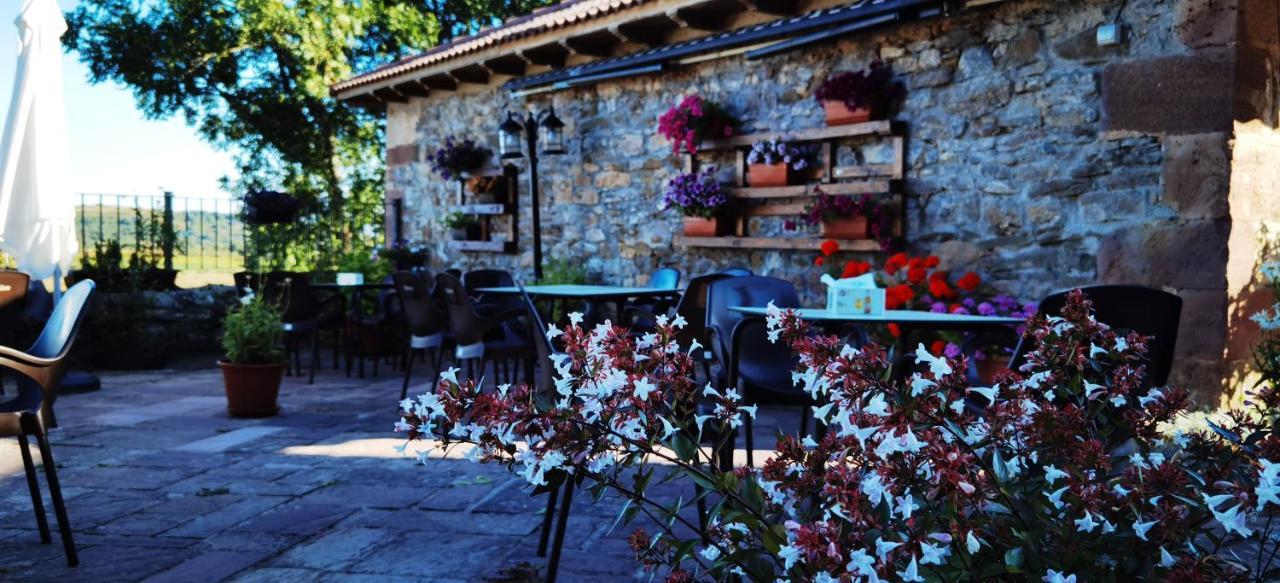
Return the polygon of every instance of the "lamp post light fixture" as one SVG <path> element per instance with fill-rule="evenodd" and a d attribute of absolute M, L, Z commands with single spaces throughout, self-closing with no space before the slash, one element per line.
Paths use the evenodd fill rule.
<path fill-rule="evenodd" d="M 566 154 L 564 124 L 555 114 L 553 107 L 542 115 L 528 114 L 526 119 L 522 121 L 513 113 L 509 113 L 506 119 L 499 127 L 499 152 L 501 158 L 507 160 L 523 158 L 527 155 L 529 160 L 529 188 L 530 192 L 533 228 L 533 259 L 535 279 L 539 280 L 543 277 L 540 214 L 540 197 L 538 175 L 538 159 L 539 153 L 550 155 Z"/>

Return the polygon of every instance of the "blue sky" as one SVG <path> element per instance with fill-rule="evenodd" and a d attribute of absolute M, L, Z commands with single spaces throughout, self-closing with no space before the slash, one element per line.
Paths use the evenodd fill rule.
<path fill-rule="evenodd" d="M 228 197 L 219 187 L 218 178 L 235 173 L 235 166 L 229 153 L 218 150 L 200 140 L 194 128 L 186 125 L 181 116 L 159 121 L 146 120 L 136 108 L 133 96 L 127 88 L 110 83 L 91 85 L 88 80 L 88 70 L 73 53 L 64 56 L 64 86 L 71 146 L 72 184 L 77 192 L 136 194 L 154 194 L 168 189 L 180 196 Z M 24 0 L 0 0 L 0 112 L 7 113 L 11 101 L 18 46 L 17 29 L 13 24 Z M 74 8 L 77 0 L 57 0 L 64 10 Z"/>

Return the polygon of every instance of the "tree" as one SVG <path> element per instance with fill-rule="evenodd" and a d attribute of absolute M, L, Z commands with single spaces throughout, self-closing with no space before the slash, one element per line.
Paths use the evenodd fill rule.
<path fill-rule="evenodd" d="M 224 185 L 240 194 L 258 188 L 279 188 L 304 199 L 304 218 L 286 234 L 294 267 L 328 265 L 364 225 L 381 225 L 382 201 L 381 116 L 339 103 L 328 94 L 330 84 L 472 29 L 492 23 L 542 2 L 489 0 L 456 4 L 404 0 L 83 0 L 67 16 L 70 29 L 63 42 L 89 66 L 92 82 L 115 81 L 131 88 L 145 116 L 164 119 L 180 113 L 205 139 L 236 154 L 241 174 Z"/>

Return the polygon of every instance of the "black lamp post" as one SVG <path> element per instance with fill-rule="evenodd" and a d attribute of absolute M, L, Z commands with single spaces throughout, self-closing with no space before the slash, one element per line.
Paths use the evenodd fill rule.
<path fill-rule="evenodd" d="M 556 116 L 553 107 L 539 117 L 531 112 L 523 122 L 514 113 L 509 113 L 507 119 L 499 126 L 499 151 L 502 159 L 518 159 L 527 155 L 522 151 L 521 134 L 524 138 L 523 151 L 527 152 L 530 173 L 529 188 L 531 196 L 533 231 L 533 259 L 535 279 L 539 280 L 543 277 L 540 214 L 540 197 L 538 175 L 538 166 L 539 144 L 541 137 L 541 153 L 551 155 L 566 154 L 564 130 L 564 123 Z"/>

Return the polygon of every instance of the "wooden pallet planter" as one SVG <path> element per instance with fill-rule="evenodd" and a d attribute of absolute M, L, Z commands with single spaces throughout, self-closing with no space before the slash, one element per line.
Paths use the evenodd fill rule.
<path fill-rule="evenodd" d="M 481 228 L 481 240 L 475 241 L 450 240 L 448 246 L 451 250 L 465 252 L 492 253 L 515 253 L 517 248 L 516 243 L 518 239 L 518 209 L 515 203 L 518 169 L 512 165 L 506 165 L 500 169 L 484 172 L 479 175 L 501 178 L 505 189 L 498 197 L 499 202 L 482 204 L 468 203 L 469 194 L 463 181 L 458 181 L 458 204 L 451 211 L 479 217 Z M 493 219 L 497 217 L 510 217 L 508 229 L 501 231 L 494 228 Z M 493 234 L 501 233 L 505 235 L 505 240 L 492 240 Z"/>
<path fill-rule="evenodd" d="M 817 237 L 758 237 L 747 234 L 747 218 L 752 217 L 795 216 L 804 215 L 807 204 L 803 199 L 814 197 L 818 188 L 829 195 L 860 195 L 866 193 L 877 195 L 880 202 L 892 216 L 893 236 L 902 236 L 905 204 L 904 188 L 906 124 L 895 121 L 873 121 L 864 123 L 785 132 L 749 134 L 704 141 L 698 153 L 735 150 L 736 156 L 732 182 L 725 189 L 728 196 L 738 202 L 739 213 L 734 229 L 735 236 L 699 238 L 676 237 L 676 245 L 688 247 L 740 249 L 818 250 L 824 239 Z M 810 175 L 804 184 L 776 187 L 750 187 L 746 179 L 746 156 L 753 143 L 773 139 L 816 146 L 817 170 Z M 849 166 L 836 166 L 836 156 L 839 145 L 854 140 L 886 140 L 892 148 L 893 159 L 890 163 Z M 837 244 L 845 251 L 876 252 L 881 250 L 878 240 L 838 240 Z M 697 154 L 685 154 L 685 172 L 696 171 L 699 163 Z"/>

